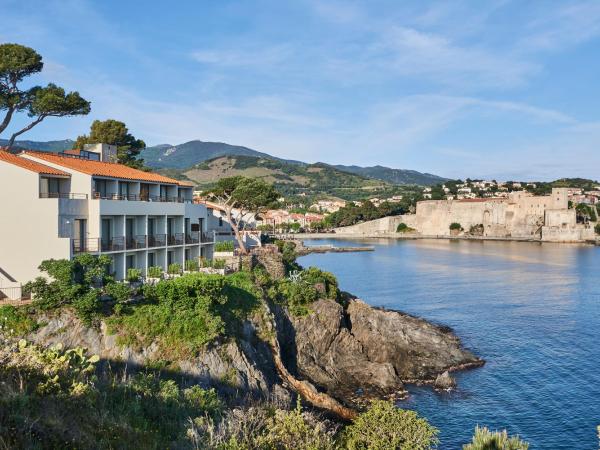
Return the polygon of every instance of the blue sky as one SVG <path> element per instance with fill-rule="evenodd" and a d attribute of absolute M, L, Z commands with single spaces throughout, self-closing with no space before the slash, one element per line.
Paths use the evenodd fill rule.
<path fill-rule="evenodd" d="M 164 143 L 176 144 L 195 139 L 244 145 L 279 156 L 314 162 L 389 166 L 430 172 L 450 177 L 487 177 L 501 179 L 552 179 L 563 176 L 600 178 L 600 1 L 425 1 L 373 0 L 363 2 L 314 0 L 200 1 L 160 2 L 156 1 L 0 0 L 1 19 L 0 42 L 16 42 L 34 47 L 43 55 L 46 67 L 35 83 L 54 81 L 92 101 L 92 113 L 84 118 L 50 119 L 22 137 L 37 140 L 73 138 L 87 130 L 93 119 L 113 118 L 125 121 L 132 132 L 150 145 Z"/>

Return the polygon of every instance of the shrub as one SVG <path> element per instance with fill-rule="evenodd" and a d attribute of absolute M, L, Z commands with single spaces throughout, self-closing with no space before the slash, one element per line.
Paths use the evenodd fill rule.
<path fill-rule="evenodd" d="M 326 432 L 322 423 L 309 423 L 306 417 L 303 414 L 299 400 L 296 407 L 293 411 L 276 410 L 273 416 L 267 420 L 264 434 L 258 438 L 257 448 L 274 449 L 322 450 L 334 450 L 336 446 L 332 436 Z"/>
<path fill-rule="evenodd" d="M 282 255 L 283 262 L 287 271 L 296 270 L 300 269 L 300 266 L 296 262 L 296 256 L 297 258 L 296 249 L 296 244 L 291 241 L 278 240 L 274 242 L 278 247 L 279 251 Z"/>
<path fill-rule="evenodd" d="M 415 230 L 404 223 L 400 223 L 397 227 L 396 232 L 402 233 L 411 232 Z"/>
<path fill-rule="evenodd" d="M 224 269 L 226 266 L 226 261 L 223 259 L 214 259 L 212 263 L 212 267 L 216 269 Z"/>
<path fill-rule="evenodd" d="M 220 336 L 232 335 L 241 327 L 240 323 L 257 304 L 257 292 L 249 274 L 238 273 L 230 277 L 195 273 L 168 280 L 162 280 L 154 286 L 144 285 L 145 302 L 131 306 L 120 316 L 107 319 L 112 333 L 118 333 L 119 344 L 143 347 L 156 341 L 165 353 L 178 357 L 184 357 L 196 354 L 200 349 Z"/>
<path fill-rule="evenodd" d="M 25 308 L 19 308 L 12 306 L 4 306 L 0 308 L 0 333 L 9 336 L 23 336 L 37 329 L 39 325 L 30 315 Z"/>
<path fill-rule="evenodd" d="M 73 260 L 45 260 L 39 265 L 39 270 L 46 273 L 49 277 L 38 277 L 24 287 L 35 297 L 34 305 L 45 310 L 57 308 L 67 305 L 72 305 L 80 318 L 88 325 L 99 308 L 99 297 L 102 293 L 101 289 L 93 287 L 97 285 L 105 286 L 114 280 L 106 274 L 111 261 L 110 257 L 104 256 L 95 257 L 88 254 L 77 255 Z"/>
<path fill-rule="evenodd" d="M 429 424 L 426 419 L 420 418 L 416 412 L 408 410 L 397 409 L 391 401 L 378 400 L 373 402 L 367 411 L 359 415 L 352 424 L 347 427 L 344 433 L 345 447 L 352 450 L 361 450 L 365 449 L 374 450 L 400 449 L 423 450 L 434 448 L 438 441 L 437 436 L 438 430 Z"/>
<path fill-rule="evenodd" d="M 599 235 L 600 235 L 600 223 L 596 224 L 594 230 L 595 228 L 595 233 Z"/>
<path fill-rule="evenodd" d="M 530 447 L 527 442 L 520 440 L 518 436 L 509 437 L 506 429 L 500 432 L 496 431 L 490 431 L 485 427 L 482 428 L 476 427 L 472 442 L 463 446 L 463 450 L 526 450 Z"/>
<path fill-rule="evenodd" d="M 182 270 L 181 264 L 175 263 L 171 263 L 173 264 L 169 264 L 167 270 L 168 274 L 174 275 L 176 274 L 180 274 Z"/>
<path fill-rule="evenodd" d="M 140 281 L 142 274 L 141 270 L 136 268 L 129 268 L 127 271 L 126 277 L 127 281 L 132 282 L 136 282 Z"/>
<path fill-rule="evenodd" d="M 198 271 L 199 266 L 198 261 L 199 260 L 193 259 L 185 261 L 185 270 L 187 271 L 194 272 Z"/>
<path fill-rule="evenodd" d="M 232 241 L 222 241 L 220 242 L 216 242 L 214 246 L 214 251 L 219 252 L 230 252 L 234 251 L 234 242 Z"/>
<path fill-rule="evenodd" d="M 112 283 L 106 287 L 105 291 L 107 295 L 109 295 L 115 302 L 119 303 L 123 303 L 129 300 L 133 293 L 131 287 L 126 283 L 120 283 Z"/>
<path fill-rule="evenodd" d="M 456 230 L 461 231 L 463 229 L 460 223 L 454 222 L 449 225 L 449 228 L 451 231 Z"/>
<path fill-rule="evenodd" d="M 324 286 L 326 298 L 337 300 L 340 296 L 340 291 L 338 287 L 338 282 L 336 278 L 332 273 L 321 270 L 315 267 L 309 267 L 309 268 L 301 272 L 301 277 L 304 282 L 314 286 L 320 284 Z"/>
<path fill-rule="evenodd" d="M 162 267 L 157 266 L 153 266 L 148 268 L 148 277 L 153 278 L 161 278 L 162 276 L 163 271 Z"/>

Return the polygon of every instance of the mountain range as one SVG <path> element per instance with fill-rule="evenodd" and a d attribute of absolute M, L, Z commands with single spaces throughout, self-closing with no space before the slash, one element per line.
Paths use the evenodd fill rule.
<path fill-rule="evenodd" d="M 195 140 L 178 145 L 164 144 L 146 148 L 141 155 L 147 166 L 158 169 L 186 169 L 205 161 L 224 156 L 249 156 L 299 165 L 310 165 L 301 161 L 283 159 L 245 147 L 215 142 L 206 142 Z M 372 179 L 385 181 L 389 183 L 401 185 L 405 184 L 434 185 L 442 182 L 448 179 L 431 174 L 403 169 L 396 169 L 380 166 L 368 167 L 335 165 L 330 167 Z"/>
<path fill-rule="evenodd" d="M 142 151 L 141 156 L 144 160 L 146 165 L 154 169 L 161 169 L 175 176 L 179 176 L 199 164 L 216 158 L 228 156 L 243 156 L 254 157 L 256 162 L 262 161 L 264 167 L 264 160 L 275 161 L 291 165 L 308 167 L 312 165 L 304 162 L 279 158 L 247 147 L 218 142 L 206 142 L 198 140 L 194 140 L 179 145 L 163 144 L 148 147 Z M 366 167 L 339 165 L 327 165 L 323 163 L 316 163 L 330 168 L 395 185 L 405 185 L 414 184 L 427 186 L 438 184 L 448 179 L 433 174 L 425 173 L 412 170 L 397 169 L 381 166 Z M 53 141 L 16 141 L 15 149 L 28 149 L 44 151 L 60 152 L 73 147 L 74 141 L 68 139 Z M 7 144 L 6 140 L 0 138 L 0 146 Z"/>

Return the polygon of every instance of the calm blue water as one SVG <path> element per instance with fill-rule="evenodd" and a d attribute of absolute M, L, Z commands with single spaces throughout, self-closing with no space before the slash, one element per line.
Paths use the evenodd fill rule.
<path fill-rule="evenodd" d="M 317 254 L 301 258 L 300 263 L 305 266 L 313 265 L 332 272 L 337 276 L 342 289 L 351 292 L 371 304 L 397 309 L 451 326 L 469 349 L 487 361 L 485 367 L 457 374 L 458 391 L 448 394 L 438 394 L 427 388 L 410 388 L 411 396 L 401 406 L 416 409 L 441 430 L 441 449 L 457 449 L 469 440 L 477 423 L 497 429 L 504 428 L 530 442 L 532 449 L 598 449 L 596 426 L 600 425 L 600 247 L 532 243 L 449 241 L 440 240 L 414 241 L 370 240 L 361 241 L 333 240 L 312 240 L 305 244 L 374 245 L 376 251 L 367 253 Z"/>

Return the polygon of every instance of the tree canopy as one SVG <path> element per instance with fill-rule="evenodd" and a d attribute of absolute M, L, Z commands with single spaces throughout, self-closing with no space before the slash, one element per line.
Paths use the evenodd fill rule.
<path fill-rule="evenodd" d="M 143 168 L 144 164 L 143 160 L 138 158 L 140 153 L 146 146 L 144 141 L 136 138 L 130 133 L 125 123 L 114 119 L 103 120 L 105 121 L 95 120 L 92 124 L 88 135 L 78 136 L 73 148 L 83 149 L 85 144 L 105 143 L 117 146 L 117 158 L 118 162 L 135 168 Z"/>
<path fill-rule="evenodd" d="M 242 252 L 248 253 L 241 235 L 245 228 L 247 221 L 265 210 L 275 206 L 280 195 L 273 186 L 260 179 L 237 176 L 220 179 L 209 193 L 210 197 L 216 200 L 224 206 L 228 220 L 233 229 L 240 248 Z"/>
<path fill-rule="evenodd" d="M 4 116 L 0 124 L 0 134 L 7 129 L 15 113 L 26 112 L 29 117 L 33 119 L 28 125 L 12 133 L 8 143 L 8 148 L 12 147 L 16 138 L 20 135 L 28 131 L 48 117 L 60 117 L 80 115 L 87 115 L 90 111 L 90 102 L 81 97 L 78 92 L 72 92 L 66 93 L 64 89 L 52 83 L 45 87 L 37 86 L 25 89 L 20 85 L 25 78 L 40 72 L 43 68 L 42 58 L 34 49 L 17 44 L 8 43 L 0 45 L 0 111 L 4 111 Z"/>

